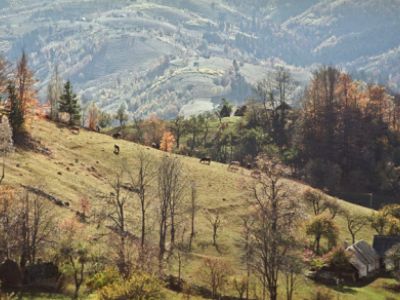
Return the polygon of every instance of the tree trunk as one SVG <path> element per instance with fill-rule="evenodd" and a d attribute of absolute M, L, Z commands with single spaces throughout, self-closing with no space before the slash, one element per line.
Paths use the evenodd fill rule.
<path fill-rule="evenodd" d="M 146 228 L 145 224 L 145 215 L 146 217 L 145 205 L 144 200 L 141 200 L 141 247 L 142 251 L 144 249 L 145 239 L 145 232 Z"/>
<path fill-rule="evenodd" d="M 319 254 L 320 252 L 320 237 L 317 237 L 315 241 L 316 243 L 316 253 Z"/>

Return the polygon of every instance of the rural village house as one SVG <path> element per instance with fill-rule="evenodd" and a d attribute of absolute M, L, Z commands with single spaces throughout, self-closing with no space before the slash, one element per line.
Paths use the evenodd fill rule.
<path fill-rule="evenodd" d="M 375 273 L 380 267 L 380 257 L 376 251 L 365 241 L 361 240 L 347 248 L 346 251 L 350 256 L 350 263 L 357 269 L 359 278 L 363 278 Z"/>

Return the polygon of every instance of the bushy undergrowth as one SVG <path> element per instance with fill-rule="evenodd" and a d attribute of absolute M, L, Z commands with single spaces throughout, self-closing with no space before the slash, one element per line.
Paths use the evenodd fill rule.
<path fill-rule="evenodd" d="M 151 275 L 143 273 L 137 273 L 139 274 L 134 274 L 129 278 L 125 280 L 120 278 L 112 283 L 105 286 L 99 290 L 98 295 L 98 300 L 124 300 L 128 299 L 147 300 L 154 300 L 165 299 L 164 295 L 162 291 L 162 284 L 158 279 Z"/>

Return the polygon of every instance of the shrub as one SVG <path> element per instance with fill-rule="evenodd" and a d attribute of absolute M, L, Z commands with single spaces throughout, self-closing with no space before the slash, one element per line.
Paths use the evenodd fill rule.
<path fill-rule="evenodd" d="M 325 259 L 328 264 L 333 268 L 339 270 L 346 270 L 350 265 L 349 257 L 344 248 L 340 247 L 333 248 L 330 252 L 325 255 Z"/>
<path fill-rule="evenodd" d="M 128 280 L 119 280 L 102 288 L 98 293 L 98 300 L 123 300 L 127 299 L 150 300 L 154 300 L 165 299 L 165 298 L 161 290 L 162 286 L 158 279 L 148 274 L 141 273 L 132 275 Z"/>
<path fill-rule="evenodd" d="M 108 268 L 104 270 L 104 271 L 96 273 L 88 279 L 87 283 L 87 287 L 92 291 L 98 290 L 108 285 L 112 284 L 120 279 L 120 276 L 118 270 L 114 268 Z"/>

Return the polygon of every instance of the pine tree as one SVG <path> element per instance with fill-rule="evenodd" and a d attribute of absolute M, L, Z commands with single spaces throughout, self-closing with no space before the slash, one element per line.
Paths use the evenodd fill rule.
<path fill-rule="evenodd" d="M 67 81 L 64 86 L 64 91 L 60 98 L 59 108 L 59 112 L 63 112 L 68 113 L 70 117 L 69 124 L 72 125 L 76 125 L 80 123 L 81 115 L 80 116 L 81 109 L 78 103 L 78 99 L 76 94 L 73 93 L 73 89 L 71 84 L 70 81 Z"/>
<path fill-rule="evenodd" d="M 19 97 L 18 96 L 16 90 L 14 82 L 10 82 L 7 88 L 8 92 L 9 116 L 9 121 L 12 128 L 13 136 L 15 141 L 15 139 L 16 135 L 21 132 L 22 129 L 25 121 L 25 118 L 23 104 Z"/>

